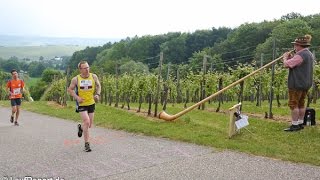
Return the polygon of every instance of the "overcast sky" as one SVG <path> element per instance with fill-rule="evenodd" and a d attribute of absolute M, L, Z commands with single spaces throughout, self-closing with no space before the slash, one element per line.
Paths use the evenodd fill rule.
<path fill-rule="evenodd" d="M 197 30 L 225 27 L 234 28 L 244 23 L 259 22 L 266 20 L 280 19 L 281 16 L 293 12 L 299 13 L 304 16 L 319 13 L 320 7 L 319 0 L 265 0 L 261 1 L 257 0 L 0 0 L 0 35 L 30 35 L 56 37 L 121 38 L 148 35 L 164 34 L 170 32 L 193 32 Z"/>

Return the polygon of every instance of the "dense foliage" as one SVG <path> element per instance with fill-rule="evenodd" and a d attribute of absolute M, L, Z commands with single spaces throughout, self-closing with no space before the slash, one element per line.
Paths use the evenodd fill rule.
<path fill-rule="evenodd" d="M 89 47 L 84 50 L 74 53 L 69 64 L 72 70 L 76 70 L 76 65 L 80 60 L 87 59 L 90 64 L 102 68 L 105 73 L 112 74 L 116 74 L 116 68 L 130 61 L 146 64 L 152 73 L 159 65 L 159 53 L 163 51 L 164 55 L 163 64 L 181 65 L 188 64 L 189 68 L 196 73 L 200 73 L 204 54 L 209 56 L 207 63 L 210 64 L 212 71 L 225 71 L 229 68 L 240 64 L 251 63 L 260 59 L 262 52 L 265 59 L 271 59 L 292 48 L 291 42 L 298 36 L 310 34 L 314 37 L 312 41 L 312 46 L 311 50 L 317 49 L 320 43 L 319 37 L 320 33 L 319 27 L 320 21 L 320 14 L 305 16 L 295 13 L 291 13 L 281 17 L 279 20 L 265 21 L 258 23 L 245 23 L 236 28 L 232 29 L 223 27 L 217 29 L 213 28 L 209 30 L 198 30 L 192 33 L 188 33 L 172 32 L 165 34 L 153 36 L 148 35 L 140 37 L 127 38 L 113 44 L 109 43 L 101 47 Z"/>

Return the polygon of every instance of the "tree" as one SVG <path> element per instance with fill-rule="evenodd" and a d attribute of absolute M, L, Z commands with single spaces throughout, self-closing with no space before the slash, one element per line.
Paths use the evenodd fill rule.
<path fill-rule="evenodd" d="M 197 30 L 193 33 L 188 34 L 186 38 L 186 52 L 185 56 L 187 57 L 191 57 L 194 52 L 200 51 L 207 47 L 213 47 L 215 43 L 218 43 L 226 39 L 228 34 L 233 30 L 229 28 L 221 27 L 223 28 L 215 29 L 217 28 L 212 28 L 212 30 Z"/>
<path fill-rule="evenodd" d="M 0 71 L 0 100 L 3 100 L 7 98 L 7 93 L 5 85 L 6 85 L 7 79 L 8 81 L 11 77 L 11 74 L 4 72 Z"/>
<path fill-rule="evenodd" d="M 255 59 L 260 59 L 261 53 L 267 54 L 266 55 L 266 59 L 272 59 L 271 53 L 272 53 L 273 40 L 275 40 L 277 49 L 281 52 L 288 51 L 288 48 L 292 49 L 292 47 L 291 43 L 296 37 L 305 35 L 306 34 L 312 34 L 312 30 L 310 26 L 304 21 L 301 19 L 294 19 L 289 21 L 285 21 L 281 23 L 273 29 L 270 37 L 266 39 L 267 40 L 263 43 L 258 45 L 256 49 Z"/>
<path fill-rule="evenodd" d="M 125 73 L 132 74 L 137 74 L 148 73 L 149 71 L 147 65 L 144 65 L 144 64 L 140 62 L 136 62 L 132 60 L 129 61 L 120 66 L 120 72 L 121 74 Z"/>
<path fill-rule="evenodd" d="M 168 41 L 164 43 L 160 46 L 162 52 L 164 53 L 166 62 L 167 63 L 179 64 L 186 61 L 187 59 L 185 51 L 186 49 L 186 38 L 187 34 L 181 34 L 181 35 Z"/>
<path fill-rule="evenodd" d="M 40 77 L 42 73 L 46 68 L 42 63 L 33 61 L 34 62 L 31 62 L 28 68 L 28 71 L 31 77 Z"/>
<path fill-rule="evenodd" d="M 143 62 L 143 59 L 147 58 L 149 56 L 150 50 L 152 46 L 152 41 L 151 36 L 144 36 L 140 38 L 139 38 L 136 36 L 128 42 L 128 56 L 137 61 L 139 60 L 139 61 Z"/>
<path fill-rule="evenodd" d="M 93 64 L 93 63 L 96 59 L 97 54 L 101 52 L 104 48 L 104 47 L 99 46 L 97 47 L 87 47 L 83 50 L 75 52 L 70 59 L 69 64 L 68 63 L 69 67 L 73 70 L 76 70 L 77 68 L 78 63 L 82 60 L 86 60 L 89 64 Z"/>
<path fill-rule="evenodd" d="M 313 15 L 308 16 L 305 18 L 304 19 L 312 29 L 313 30 L 312 37 L 320 37 L 320 12 L 319 14 Z M 319 46 L 320 42 L 320 39 L 318 38 L 313 38 L 312 41 L 312 47 L 310 48 L 314 47 Z"/>
<path fill-rule="evenodd" d="M 62 78 L 62 73 L 60 71 L 48 68 L 44 70 L 41 76 L 41 80 L 49 84 L 50 83 L 57 80 Z"/>
<path fill-rule="evenodd" d="M 276 27 L 273 29 L 272 34 L 270 38 L 276 39 L 277 41 L 277 47 L 284 48 L 290 46 L 288 47 L 293 47 L 289 45 L 291 44 L 291 43 L 296 37 L 303 36 L 306 34 L 312 34 L 312 29 L 308 24 L 307 22 L 301 19 L 294 19 L 290 21 L 286 21 L 280 24 Z"/>
<path fill-rule="evenodd" d="M 282 20 L 288 21 L 294 19 L 302 18 L 302 15 L 298 13 L 292 12 L 290 13 L 289 13 L 285 15 L 282 16 L 281 19 Z"/>
<path fill-rule="evenodd" d="M 49 85 L 45 82 L 40 80 L 41 81 L 37 81 L 35 85 L 30 87 L 30 94 L 33 98 L 35 100 L 40 100 L 41 97 L 44 93 L 48 86 Z"/>
<path fill-rule="evenodd" d="M 4 71 L 9 72 L 13 69 L 15 69 L 19 70 L 20 68 L 18 60 L 14 59 L 15 60 L 8 60 L 3 62 L 1 66 L 1 67 Z"/>

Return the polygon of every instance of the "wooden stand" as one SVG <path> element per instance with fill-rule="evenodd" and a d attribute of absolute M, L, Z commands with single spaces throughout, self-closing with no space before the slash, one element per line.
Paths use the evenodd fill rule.
<path fill-rule="evenodd" d="M 236 118 L 234 114 L 234 113 L 238 111 L 240 106 L 241 106 L 241 103 L 237 104 L 230 108 L 229 109 L 230 118 L 229 123 L 229 138 L 230 138 L 237 133 L 237 129 L 235 124 Z"/>

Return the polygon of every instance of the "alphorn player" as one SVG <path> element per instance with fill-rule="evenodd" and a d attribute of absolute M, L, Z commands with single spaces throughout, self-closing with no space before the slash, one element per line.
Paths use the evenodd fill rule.
<path fill-rule="evenodd" d="M 288 77 L 288 92 L 289 96 L 288 105 L 291 111 L 291 123 L 290 127 L 283 130 L 289 132 L 298 131 L 304 128 L 303 125 L 303 121 L 306 109 L 305 106 L 305 99 L 308 91 L 312 85 L 313 79 L 313 67 L 314 57 L 308 48 L 309 48 L 311 40 L 311 35 L 306 35 L 301 37 L 297 37 L 292 43 L 294 47 L 295 53 L 294 55 L 288 52 L 283 54 L 283 63 L 284 67 L 288 68 L 289 72 Z"/>

